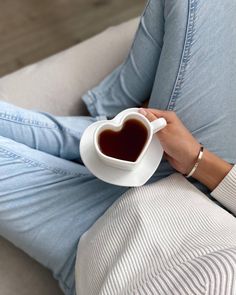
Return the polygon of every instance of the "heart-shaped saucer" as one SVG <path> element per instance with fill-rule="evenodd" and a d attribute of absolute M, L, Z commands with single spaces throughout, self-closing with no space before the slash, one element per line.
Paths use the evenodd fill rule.
<path fill-rule="evenodd" d="M 99 157 L 96 151 L 94 144 L 94 135 L 98 127 L 107 122 L 107 120 L 103 120 L 94 123 L 89 126 L 84 132 L 81 139 L 80 144 L 80 151 L 81 157 L 86 167 L 98 178 L 104 181 L 115 185 L 124 186 L 130 187 L 141 186 L 147 182 L 154 173 L 158 167 L 161 161 L 163 154 L 163 150 L 157 136 L 153 136 L 149 145 L 146 152 L 141 160 L 136 167 L 132 170 L 126 170 L 109 166 L 104 163 Z M 126 115 L 130 113 L 134 112 L 138 113 L 139 108 L 130 108 L 132 109 L 127 109 L 118 114 L 113 120 L 109 120 L 109 122 L 114 122 L 115 124 L 119 124 L 122 118 Z"/>

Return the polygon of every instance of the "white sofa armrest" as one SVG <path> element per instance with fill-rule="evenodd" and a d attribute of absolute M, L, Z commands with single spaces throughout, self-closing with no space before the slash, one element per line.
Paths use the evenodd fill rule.
<path fill-rule="evenodd" d="M 134 19 L 118 26 L 112 27 L 92 38 L 73 47 L 35 64 L 26 67 L 16 72 L 1 78 L 0 81 L 0 99 L 13 103 L 19 106 L 50 112 L 57 115 L 77 115 L 83 113 L 85 108 L 81 99 L 82 94 L 97 84 L 110 72 L 119 64 L 123 61 L 127 54 L 132 42 L 138 23 L 138 19 Z"/>

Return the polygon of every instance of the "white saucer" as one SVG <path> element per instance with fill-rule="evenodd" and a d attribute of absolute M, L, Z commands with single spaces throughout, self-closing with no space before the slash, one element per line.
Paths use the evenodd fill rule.
<path fill-rule="evenodd" d="M 93 142 L 93 137 L 94 133 L 98 126 L 105 122 L 107 120 L 104 120 L 93 123 L 84 131 L 80 143 L 80 151 L 81 157 L 86 167 L 98 178 L 104 181 L 115 185 L 124 186 L 130 187 L 141 186 L 147 182 L 154 173 L 158 167 L 162 158 L 163 154 L 163 150 L 157 136 L 153 136 L 153 138 L 150 144 L 146 153 L 138 166 L 134 170 L 130 171 L 112 167 L 106 165 L 98 156 L 95 149 Z M 138 112 L 138 108 L 131 108 L 123 111 L 116 116 L 113 120 L 115 121 L 124 115 L 130 112 Z"/>

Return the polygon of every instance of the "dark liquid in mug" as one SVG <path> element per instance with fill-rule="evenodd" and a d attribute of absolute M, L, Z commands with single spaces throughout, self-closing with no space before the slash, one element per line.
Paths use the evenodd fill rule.
<path fill-rule="evenodd" d="M 135 119 L 130 119 L 125 122 L 122 129 L 119 131 L 108 130 L 104 130 L 99 136 L 98 142 L 101 150 L 105 155 L 115 158 L 128 161 L 135 162 L 138 158 L 142 151 L 145 145 L 148 138 L 148 131 L 144 125 L 139 121 Z"/>

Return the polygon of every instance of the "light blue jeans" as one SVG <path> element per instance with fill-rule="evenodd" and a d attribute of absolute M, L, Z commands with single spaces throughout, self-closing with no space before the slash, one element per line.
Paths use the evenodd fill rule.
<path fill-rule="evenodd" d="M 0 105 L 0 234 L 53 272 L 65 294 L 70 295 L 75 294 L 75 284 L 74 271 L 77 245 L 80 237 L 127 189 L 105 183 L 97 179 L 84 167 L 80 157 L 79 146 L 81 135 L 88 125 L 104 116 L 112 117 L 120 111 L 128 107 L 140 106 L 144 100 L 150 98 L 150 107 L 175 111 L 195 137 L 207 148 L 232 164 L 236 162 L 236 0 L 227 0 L 149 0 L 144 12 L 132 47 L 126 60 L 98 86 L 83 96 L 92 117 L 56 117 L 48 114 L 21 109 L 3 102 Z M 174 172 L 164 160 L 150 181 L 156 181 Z M 209 193 L 206 188 L 193 181 L 204 193 Z"/>

